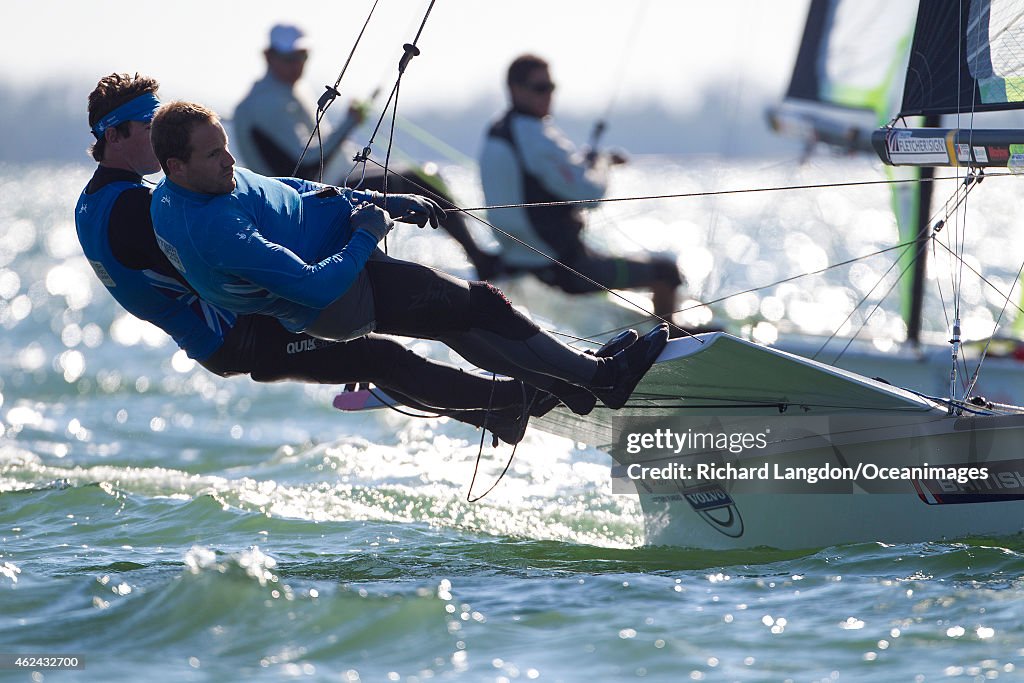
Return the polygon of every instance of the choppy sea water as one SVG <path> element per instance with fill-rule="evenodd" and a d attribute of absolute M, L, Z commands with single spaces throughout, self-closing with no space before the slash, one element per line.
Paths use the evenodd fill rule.
<path fill-rule="evenodd" d="M 361 681 L 824 680 L 1017 680 L 1024 665 L 1024 635 L 1020 627 L 1024 540 L 1007 538 L 895 545 L 859 544 L 784 553 L 767 549 L 726 553 L 643 546 L 643 524 L 635 499 L 611 495 L 607 455 L 531 429 L 499 486 L 478 504 L 465 501 L 480 434 L 458 423 L 381 413 L 343 415 L 329 407 L 334 388 L 215 379 L 180 356 L 160 334 L 120 312 L 89 270 L 75 240 L 71 210 L 90 167 L 0 166 L 0 503 L 0 654 L 82 655 L 86 666 L 80 671 L 2 670 L 3 680 L 334 680 Z M 865 187 L 608 205 L 593 215 L 594 239 L 610 249 L 670 249 L 678 252 L 695 296 L 710 299 L 889 246 L 895 237 L 884 187 Z M 808 168 L 642 160 L 616 177 L 612 195 L 662 194 L 880 177 L 863 161 L 825 161 Z M 838 322 L 889 266 L 884 258 L 770 291 L 739 297 L 715 308 L 718 316 L 819 332 Z M 1020 209 L 1016 181 L 992 178 L 978 192 L 969 232 L 979 238 L 967 258 L 997 284 L 1012 284 L 1024 252 L 1010 229 Z M 623 310 L 600 297 L 574 300 L 547 294 L 529 298 L 532 314 L 580 336 L 615 325 Z M 468 274 L 464 259 L 439 235 L 411 231 L 394 249 Z M 966 276 L 963 294 L 971 325 L 992 324 L 1003 300 Z M 867 322 L 874 335 L 899 335 L 895 304 L 888 302 Z M 494 481 L 509 451 L 486 449 L 477 491 Z M 468 203 L 480 200 L 468 174 L 449 170 Z M 935 294 L 928 325 L 943 326 L 942 303 Z M 423 345 L 423 351 L 445 359 L 444 350 Z M 948 264 L 932 268 L 938 285 Z"/>

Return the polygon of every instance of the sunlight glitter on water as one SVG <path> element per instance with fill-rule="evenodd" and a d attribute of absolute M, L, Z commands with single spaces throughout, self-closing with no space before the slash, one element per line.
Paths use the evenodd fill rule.
<path fill-rule="evenodd" d="M 416 420 L 385 412 L 345 415 L 329 408 L 335 387 L 220 380 L 186 359 L 161 335 L 123 315 L 75 251 L 67 215 L 89 171 L 83 167 L 3 173 L 0 182 L 18 201 L 0 203 L 0 325 L 8 349 L 0 357 L 0 487 L 3 492 L 0 568 L 5 642 L 62 644 L 95 653 L 89 675 L 115 681 L 120 661 L 103 668 L 102 655 L 125 658 L 151 679 L 278 680 L 289 675 L 369 681 L 458 677 L 518 680 L 775 680 L 1015 678 L 1024 658 L 1019 632 L 1020 541 L 846 546 L 795 556 L 764 551 L 721 553 L 646 547 L 636 498 L 610 495 L 610 458 L 530 429 L 500 485 L 477 505 L 466 502 L 481 433 L 451 420 Z M 795 270 L 891 246 L 894 234 L 884 190 L 871 188 L 835 198 L 759 194 L 608 207 L 593 217 L 598 239 L 634 250 L 638 236 L 674 246 L 691 282 L 688 298 L 709 299 L 795 274 Z M 892 259 L 887 256 L 745 297 L 735 312 L 760 337 L 792 326 L 794 316 L 812 329 L 848 310 L 881 280 Z M 809 169 L 762 170 L 711 163 L 640 161 L 615 179 L 614 195 L 724 188 L 857 176 L 865 167 L 840 161 Z M 1013 236 L 1020 187 L 994 178 L 977 192 L 993 191 L 972 257 L 1001 288 L 1014 284 L 1022 249 Z M 536 318 L 572 332 L 599 330 L 608 301 L 597 296 L 570 299 L 537 287 L 522 297 Z M 413 252 L 469 272 L 464 256 L 440 234 L 410 230 Z M 964 315 L 972 329 L 996 318 L 1004 299 L 976 283 L 963 292 L 989 309 Z M 510 449 L 485 449 L 474 495 L 498 478 Z M 900 336 L 898 308 L 889 302 L 869 322 L 870 334 Z M 950 264 L 939 259 L 931 267 L 932 282 L 949 282 Z M 89 302 L 74 310 L 75 284 L 82 275 Z M 415 347 L 445 361 L 452 357 L 434 344 Z M 929 325 L 940 329 L 944 318 L 935 298 Z"/>

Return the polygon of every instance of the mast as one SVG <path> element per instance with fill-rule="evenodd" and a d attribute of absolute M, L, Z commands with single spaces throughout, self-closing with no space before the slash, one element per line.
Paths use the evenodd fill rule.
<path fill-rule="evenodd" d="M 774 132 L 804 140 L 806 157 L 817 142 L 844 153 L 873 153 L 872 133 L 890 119 L 900 100 L 918 8 L 916 0 L 811 0 L 797 57 L 783 102 L 765 112 Z M 924 174 L 924 182 L 894 183 L 891 187 L 891 206 L 896 219 L 900 243 L 913 243 L 899 256 L 900 271 L 909 275 L 900 281 L 900 314 L 907 326 L 909 340 L 916 344 L 920 338 L 925 267 L 923 249 L 930 206 L 930 174 Z M 887 173 L 891 180 L 922 181 L 922 171 L 915 168 Z"/>
<path fill-rule="evenodd" d="M 951 114 L 968 120 L 970 128 L 898 128 L 891 124 L 872 134 L 872 145 L 885 164 L 920 167 L 922 180 L 927 180 L 936 166 L 983 168 L 1005 168 L 1015 172 L 1024 171 L 1024 129 L 988 129 L 976 127 L 975 113 L 1024 109 L 1024 57 L 1016 37 L 1024 34 L 1024 4 L 1018 0 L 962 0 L 958 2 L 922 1 L 919 7 L 900 109 L 894 121 L 909 116 L 927 116 L 926 125 L 935 126 L 940 115 Z M 951 328 L 952 364 L 950 379 L 950 397 L 955 397 L 960 334 L 959 298 Z M 914 296 L 916 301 L 923 282 L 923 258 L 915 262 Z M 929 225 L 919 222 L 919 232 L 915 243 L 921 249 L 928 238 Z M 913 327 L 908 324 L 908 335 L 912 338 L 920 331 L 918 299 Z M 924 182 L 920 190 L 923 197 L 930 195 L 932 183 Z M 922 211 L 920 220 L 927 221 L 927 217 Z M 950 413 L 956 412 L 951 402 Z"/>
<path fill-rule="evenodd" d="M 933 190 L 934 166 L 920 168 L 920 176 L 917 190 L 915 232 L 916 238 L 913 250 L 913 264 L 909 304 L 909 311 L 907 317 L 907 340 L 916 347 L 919 345 L 922 326 L 927 256 L 927 247 L 931 228 L 929 224 Z M 929 116 L 925 118 L 925 126 L 937 125 L 940 120 L 938 116 Z"/>

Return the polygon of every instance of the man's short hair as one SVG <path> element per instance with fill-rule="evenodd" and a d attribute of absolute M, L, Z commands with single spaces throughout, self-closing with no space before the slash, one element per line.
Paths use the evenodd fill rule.
<path fill-rule="evenodd" d="M 525 54 L 516 58 L 510 65 L 507 72 L 507 85 L 520 84 L 525 83 L 531 73 L 535 70 L 541 68 L 547 69 L 549 65 L 547 61 L 540 57 L 532 54 Z"/>
<path fill-rule="evenodd" d="M 105 116 L 122 105 L 146 93 L 156 93 L 160 87 L 157 80 L 149 77 L 141 76 L 137 73 L 133 76 L 126 73 L 113 73 L 100 79 L 88 98 L 88 118 L 90 129 Z M 105 139 L 101 137 L 89 148 L 89 152 L 98 163 L 103 161 L 105 150 Z M 119 135 L 126 137 L 130 134 L 130 121 L 125 121 L 115 127 Z"/>
<path fill-rule="evenodd" d="M 165 174 L 168 172 L 167 160 L 173 157 L 186 162 L 190 160 L 191 150 L 190 134 L 197 125 L 210 122 L 217 122 L 219 118 L 216 113 L 200 104 L 186 101 L 174 101 L 160 107 L 152 122 L 151 137 L 154 152 Z"/>

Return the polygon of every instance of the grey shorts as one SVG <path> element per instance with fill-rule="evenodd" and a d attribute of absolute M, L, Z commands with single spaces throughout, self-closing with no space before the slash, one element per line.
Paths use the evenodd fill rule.
<path fill-rule="evenodd" d="M 373 292 L 367 272 L 364 268 L 358 274 L 355 280 L 345 293 L 322 310 L 320 315 L 303 331 L 313 336 L 328 340 L 347 341 L 361 337 L 373 331 L 376 327 L 376 314 L 374 304 Z"/>

